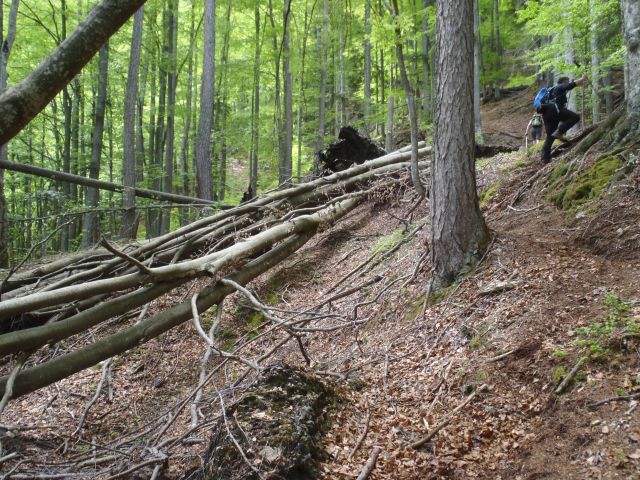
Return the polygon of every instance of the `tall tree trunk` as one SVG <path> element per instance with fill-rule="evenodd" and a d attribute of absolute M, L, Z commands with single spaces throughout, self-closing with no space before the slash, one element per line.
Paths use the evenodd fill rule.
<path fill-rule="evenodd" d="M 177 42 L 178 0 L 170 0 L 168 7 L 169 32 L 168 78 L 167 116 L 166 135 L 166 145 L 165 154 L 163 191 L 173 194 L 174 150 L 175 103 L 176 97 L 177 71 Z M 171 220 L 171 209 L 167 209 L 163 211 L 161 219 L 160 234 L 164 234 L 169 232 Z"/>
<path fill-rule="evenodd" d="M 488 243 L 489 234 L 479 208 L 476 187 L 473 124 L 473 58 L 474 46 L 473 23 L 473 2 L 462 2 L 451 0 L 437 1 L 437 67 L 435 127 L 434 136 L 434 154 L 432 167 L 431 208 L 432 231 L 431 238 L 433 274 L 431 287 L 436 289 L 449 285 L 461 274 L 467 271 L 477 260 Z"/>
<path fill-rule="evenodd" d="M 95 108 L 95 115 L 93 125 L 93 134 L 91 156 L 89 167 L 89 177 L 93 179 L 99 178 L 103 145 L 103 136 L 106 105 L 108 64 L 109 45 L 107 41 L 100 50 L 99 55 L 99 70 L 97 98 Z M 99 218 L 97 212 L 90 211 L 83 216 L 83 229 L 82 246 L 86 248 L 96 243 L 99 229 Z M 96 188 L 89 187 L 86 194 L 85 205 L 89 210 L 97 208 L 99 200 L 99 190 Z"/>
<path fill-rule="evenodd" d="M 262 43 L 260 33 L 260 10 L 258 5 L 256 5 L 254 14 L 255 28 L 255 47 L 253 71 L 253 88 L 252 103 L 251 136 L 250 167 L 249 190 L 249 197 L 252 198 L 257 194 L 258 168 L 259 143 L 260 133 L 259 125 L 260 103 L 260 73 L 261 51 Z"/>
<path fill-rule="evenodd" d="M 637 0 L 622 0 L 621 6 L 622 6 L 624 26 L 624 41 L 627 49 L 627 53 L 625 65 L 625 95 L 628 117 L 631 123 L 631 129 L 632 133 L 637 133 L 640 128 L 640 2 Z"/>
<path fill-rule="evenodd" d="M 215 48 L 215 0 L 205 0 L 204 29 L 203 68 L 201 78 L 199 120 L 196 148 L 196 174 L 197 186 L 196 193 L 198 197 L 207 200 L 212 200 L 213 187 L 212 182 L 212 172 L 210 160 L 210 147 L 214 94 L 214 70 Z"/>
<path fill-rule="evenodd" d="M 184 195 L 190 195 L 188 169 L 188 158 L 189 152 L 192 108 L 193 92 L 193 65 L 195 34 L 195 2 L 192 0 L 189 40 L 190 49 L 189 50 L 188 62 L 186 102 L 186 112 L 184 124 L 184 130 L 181 144 L 180 163 L 181 187 L 181 193 Z M 187 225 L 189 216 L 187 209 L 180 209 L 180 222 L 181 226 Z"/>
<path fill-rule="evenodd" d="M 371 0 L 365 0 L 365 29 L 364 52 L 364 128 L 368 136 L 370 129 L 371 92 L 371 42 L 370 38 L 371 34 Z"/>
<path fill-rule="evenodd" d="M 421 36 L 422 44 L 421 56 L 422 70 L 422 108 L 424 116 L 429 120 L 431 117 L 431 84 L 429 76 L 429 57 L 428 53 L 429 49 L 428 22 L 426 9 L 428 5 L 428 0 L 422 0 Z"/>
<path fill-rule="evenodd" d="M 599 90 L 600 76 L 600 62 L 597 35 L 596 0 L 590 0 L 590 4 L 591 22 L 592 26 L 590 34 L 591 60 L 591 96 L 592 118 L 592 123 L 596 123 L 600 121 L 600 94 Z"/>
<path fill-rule="evenodd" d="M 289 32 L 291 12 L 291 0 L 284 0 L 283 37 L 283 73 L 284 119 L 283 123 L 284 129 L 284 142 L 282 155 L 280 159 L 279 178 L 280 185 L 290 185 L 292 176 L 292 154 L 293 132 L 293 110 L 292 101 L 293 79 L 290 64 L 290 32 Z"/>
<path fill-rule="evenodd" d="M 385 150 L 388 152 L 395 150 L 394 145 L 393 130 L 394 108 L 394 95 L 389 93 L 388 99 L 387 114 L 386 118 L 385 137 Z"/>
<path fill-rule="evenodd" d="M 8 79 L 7 65 L 16 34 L 16 24 L 19 5 L 19 0 L 12 0 L 9 18 L 7 35 L 5 39 L 3 30 L 4 24 L 3 5 L 0 4 L 0 41 L 2 41 L 2 46 L 0 54 L 0 94 L 6 90 Z M 4 189 L 4 170 L 0 168 L 0 268 L 6 268 L 9 264 L 9 238 L 8 231 L 9 227 L 7 215 L 7 204 Z M 8 148 L 7 143 L 0 145 L 0 160 L 8 160 Z"/>
<path fill-rule="evenodd" d="M 473 90 L 474 110 L 474 128 L 476 140 L 481 144 L 483 143 L 483 136 L 481 122 L 481 113 L 480 109 L 481 105 L 480 58 L 481 54 L 480 39 L 480 19 L 479 0 L 474 0 L 474 70 L 474 86 Z"/>
<path fill-rule="evenodd" d="M 27 76 L 17 85 L 0 96 L 0 144 L 4 144 L 14 136 L 58 94 L 93 56 L 107 40 L 143 4 L 146 0 L 102 0 L 79 25 L 76 30 Z"/>
<path fill-rule="evenodd" d="M 607 116 L 612 114 L 615 108 L 613 92 L 612 93 L 613 83 L 613 77 L 609 69 L 603 79 L 604 90 L 604 94 L 605 108 Z"/>
<path fill-rule="evenodd" d="M 320 87 L 319 104 L 319 115 L 318 138 L 316 144 L 316 151 L 322 150 L 324 144 L 326 108 L 326 97 L 327 69 L 327 45 L 328 27 L 329 15 L 328 0 L 324 0 L 323 18 L 321 38 L 319 49 L 321 57 Z"/>
<path fill-rule="evenodd" d="M 406 93 L 408 110 L 410 127 L 411 145 L 411 176 L 413 185 L 420 196 L 424 197 L 426 193 L 425 188 L 420 179 L 418 167 L 418 133 L 417 116 L 415 106 L 414 92 L 409 80 L 405 63 L 403 51 L 403 41 L 398 16 L 399 16 L 398 1 L 393 0 L 393 13 L 395 20 L 396 50 L 402 82 Z"/>
<path fill-rule="evenodd" d="M 125 104 L 123 146 L 123 186 L 128 187 L 136 187 L 136 162 L 135 135 L 135 116 L 137 101 L 139 73 L 141 56 L 144 12 L 144 5 L 135 13 L 133 27 L 125 99 Z M 137 234 L 137 227 L 135 205 L 135 194 L 131 189 L 123 194 L 123 209 L 121 236 L 125 238 L 135 239 Z"/>

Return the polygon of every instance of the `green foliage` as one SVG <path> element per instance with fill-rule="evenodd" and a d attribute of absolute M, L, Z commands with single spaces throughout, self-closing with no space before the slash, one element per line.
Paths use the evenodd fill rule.
<path fill-rule="evenodd" d="M 606 295 L 604 303 L 608 307 L 609 311 L 607 316 L 604 320 L 592 323 L 588 326 L 576 329 L 576 332 L 580 338 L 576 341 L 576 345 L 592 360 L 602 360 L 610 355 L 617 344 L 617 339 L 626 335 L 636 335 L 640 330 L 640 323 L 627 315 L 630 309 L 630 305 L 622 300 L 616 293 L 611 292 Z"/>
<path fill-rule="evenodd" d="M 380 237 L 376 242 L 373 247 L 374 254 L 382 255 L 390 250 L 396 246 L 403 238 L 403 229 L 399 228 L 388 235 Z"/>
<path fill-rule="evenodd" d="M 599 159 L 589 168 L 577 174 L 569 175 L 569 164 L 565 162 L 560 163 L 551 172 L 548 178 L 551 182 L 547 199 L 563 209 L 568 209 L 576 207 L 598 198 L 608 187 L 614 175 L 621 168 L 622 160 L 617 157 L 605 157 Z"/>
<path fill-rule="evenodd" d="M 482 208 L 486 206 L 498 190 L 500 186 L 500 180 L 494 182 L 489 186 L 481 191 L 479 195 L 479 206 Z"/>

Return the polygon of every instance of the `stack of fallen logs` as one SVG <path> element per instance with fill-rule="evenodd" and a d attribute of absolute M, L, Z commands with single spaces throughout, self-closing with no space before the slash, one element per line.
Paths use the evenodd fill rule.
<path fill-rule="evenodd" d="M 8 400 L 34 391 L 135 347 L 197 316 L 295 252 L 315 234 L 344 216 L 375 192 L 403 181 L 410 157 L 409 149 L 403 149 L 332 175 L 265 194 L 230 210 L 219 211 L 170 233 L 138 245 L 118 246 L 102 241 L 102 248 L 63 258 L 27 272 L 16 274 L 0 280 L 0 356 L 14 355 L 14 364 L 0 380 L 0 413 Z M 134 322 L 128 322 L 81 347 L 64 349 L 63 354 L 38 356 L 37 352 L 44 347 L 56 344 L 115 318 L 127 318 L 137 309 L 194 279 L 206 279 L 208 285 L 189 300 Z M 431 151 L 422 144 L 418 154 L 423 158 Z M 422 172 L 428 170 L 428 162 L 422 161 Z"/>

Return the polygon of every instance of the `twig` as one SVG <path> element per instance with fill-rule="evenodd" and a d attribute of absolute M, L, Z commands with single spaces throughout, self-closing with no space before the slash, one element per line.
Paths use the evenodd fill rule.
<path fill-rule="evenodd" d="M 490 358 L 485 361 L 485 363 L 489 363 L 496 362 L 505 358 L 512 354 L 517 350 L 513 349 L 494 357 Z"/>
<path fill-rule="evenodd" d="M 581 357 L 575 365 L 571 370 L 566 376 L 554 392 L 557 396 L 558 395 L 562 394 L 569 385 L 575 376 L 587 359 L 586 357 Z"/>
<path fill-rule="evenodd" d="M 116 256 L 135 266 L 142 273 L 152 276 L 153 274 L 152 270 L 138 260 L 119 250 L 114 247 L 103 237 L 99 243 L 107 250 Z"/>
<path fill-rule="evenodd" d="M 71 435 L 74 436 L 81 431 L 85 421 L 88 413 L 91 407 L 95 404 L 102 392 L 103 386 L 106 381 L 107 381 L 112 363 L 112 357 L 103 363 L 102 370 L 102 374 L 94 395 L 88 403 L 85 408 L 83 412 L 78 425 L 76 429 Z"/>
<path fill-rule="evenodd" d="M 25 353 L 17 358 L 16 364 L 9 377 L 6 384 L 5 391 L 4 395 L 0 401 L 0 415 L 2 414 L 13 394 L 13 387 L 18 374 L 24 365 L 29 355 Z"/>
<path fill-rule="evenodd" d="M 196 427 L 198 423 L 198 405 L 202 397 L 203 390 L 202 388 L 198 388 L 191 406 L 191 426 Z M 206 368 L 210 357 L 213 350 L 208 344 L 205 353 L 201 361 L 201 364 L 199 380 L 199 385 L 204 383 L 206 376 Z M 208 336 L 211 341 L 214 342 L 215 334 L 221 321 L 222 309 L 222 302 L 217 305 L 216 318 L 209 331 Z"/>
<path fill-rule="evenodd" d="M 378 446 L 375 446 L 365 465 L 358 476 L 356 480 L 363 480 L 367 479 L 375 467 L 376 462 L 379 455 L 382 449 Z"/>
<path fill-rule="evenodd" d="M 371 418 L 371 413 L 369 407 L 367 407 L 367 418 L 366 418 L 364 430 L 358 439 L 354 447 L 347 458 L 349 461 L 360 447 L 365 439 L 368 433 L 370 420 Z"/>
<path fill-rule="evenodd" d="M 609 398 L 587 405 L 587 407 L 591 409 L 595 409 L 603 405 L 611 402 L 626 401 L 638 398 L 640 398 L 640 391 L 629 395 L 619 396 Z"/>
<path fill-rule="evenodd" d="M 430 440 L 443 428 L 448 425 L 457 413 L 473 400 L 478 393 L 483 391 L 488 388 L 486 384 L 484 384 L 479 387 L 472 393 L 457 407 L 453 410 L 439 423 L 424 437 L 416 441 L 411 444 L 411 448 L 416 449 L 420 447 L 426 443 Z"/>
<path fill-rule="evenodd" d="M 223 420 L 227 433 L 232 441 L 245 462 L 258 476 L 261 480 L 265 479 L 264 478 L 260 471 L 250 462 L 245 453 L 230 430 L 228 423 L 224 401 L 220 391 L 216 389 L 219 399 L 221 407 Z"/>

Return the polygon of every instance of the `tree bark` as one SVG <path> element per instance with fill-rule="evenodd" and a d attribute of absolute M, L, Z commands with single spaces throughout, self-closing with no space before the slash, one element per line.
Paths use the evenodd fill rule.
<path fill-rule="evenodd" d="M 107 41 L 100 50 L 99 57 L 99 70 L 98 89 L 93 127 L 92 150 L 89 168 L 89 177 L 93 179 L 98 179 L 100 173 L 103 142 L 104 123 L 106 106 L 108 62 L 109 45 Z M 83 233 L 82 244 L 83 248 L 87 248 L 92 245 L 97 241 L 99 226 L 99 219 L 96 212 L 88 212 L 83 219 Z M 98 206 L 99 196 L 99 190 L 94 187 L 88 187 L 86 195 L 85 204 L 88 209 L 93 209 Z"/>
<path fill-rule="evenodd" d="M 625 94 L 627 113 L 630 123 L 631 132 L 636 134 L 640 127 L 640 2 L 637 0 L 622 0 L 621 5 L 623 14 L 624 30 L 624 42 L 627 49 L 627 53 L 625 65 Z"/>
<path fill-rule="evenodd" d="M 260 126 L 259 122 L 260 116 L 260 68 L 262 41 L 260 35 L 260 10 L 258 5 L 256 5 L 254 14 L 255 30 L 255 47 L 253 71 L 253 90 L 252 103 L 251 136 L 250 169 L 249 192 L 249 197 L 253 198 L 257 193 L 259 144 L 260 136 Z"/>
<path fill-rule="evenodd" d="M 480 41 L 480 19 L 479 0 L 474 0 L 474 89 L 473 93 L 474 103 L 474 128 L 476 140 L 481 144 L 483 143 L 483 138 L 481 122 L 481 98 L 480 94 L 481 90 L 480 65 L 481 50 Z"/>
<path fill-rule="evenodd" d="M 437 289 L 449 285 L 460 275 L 466 272 L 480 257 L 488 242 L 489 234 L 479 208 L 476 188 L 475 171 L 473 111 L 473 58 L 474 46 L 473 23 L 473 2 L 451 0 L 437 1 L 437 61 L 436 106 L 434 140 L 434 157 L 432 170 L 431 207 L 432 232 L 431 239 L 433 274 L 431 287 Z"/>
<path fill-rule="evenodd" d="M 7 67 L 9 58 L 16 34 L 16 24 L 19 5 L 19 0 L 12 0 L 9 18 L 7 36 L 5 39 L 3 30 L 4 24 L 3 5 L 0 5 L 0 39 L 2 46 L 0 53 L 0 93 L 2 93 L 7 89 L 8 74 Z M 4 189 L 4 170 L 0 168 L 0 268 L 5 268 L 9 266 L 9 237 L 8 233 L 9 227 L 7 215 L 7 204 Z M 0 160 L 4 161 L 8 160 L 8 145 L 5 143 L 0 146 Z"/>
<path fill-rule="evenodd" d="M 371 96 L 371 42 L 370 38 L 371 34 L 371 0 L 365 0 L 365 29 L 364 52 L 364 128 L 368 137 L 370 130 L 369 122 L 370 124 Z"/>
<path fill-rule="evenodd" d="M 429 76 L 429 57 L 428 53 L 429 49 L 429 41 L 427 25 L 428 25 L 426 9 L 428 5 L 428 0 L 422 0 L 422 8 L 421 31 L 422 49 L 421 53 L 422 67 L 422 110 L 427 119 L 431 119 L 431 84 Z"/>
<path fill-rule="evenodd" d="M 136 187 L 136 162 L 135 135 L 135 117 L 137 102 L 139 71 L 141 58 L 144 11 L 144 5 L 135 13 L 133 27 L 125 99 L 125 104 L 123 146 L 123 184 L 125 188 Z M 123 196 L 123 202 L 124 212 L 122 218 L 121 237 L 135 239 L 137 235 L 137 227 L 135 207 L 135 193 L 131 190 L 126 190 Z"/>
<path fill-rule="evenodd" d="M 318 132 L 318 136 L 315 150 L 318 151 L 322 150 L 324 144 L 326 108 L 326 98 L 327 70 L 327 40 L 329 15 L 328 0 L 324 0 L 324 4 L 322 30 L 319 50 L 321 57 L 320 87 L 319 104 L 319 111 L 318 115 L 319 119 Z"/>
<path fill-rule="evenodd" d="M 184 130 L 181 145 L 180 162 L 181 192 L 184 195 L 189 195 L 188 156 L 189 150 L 191 130 L 192 103 L 193 99 L 193 72 L 195 32 L 195 3 L 192 1 L 190 21 L 189 40 L 190 47 L 188 57 L 188 62 L 186 104 L 186 111 L 184 123 Z M 183 209 L 180 212 L 180 224 L 185 225 L 188 221 L 188 212 Z"/>
<path fill-rule="evenodd" d="M 70 82 L 86 63 L 90 60 L 106 41 L 113 34 L 126 22 L 146 0 L 104 0 L 95 6 L 76 30 L 21 82 L 0 96 L 0 144 L 5 144 L 12 138 L 37 114 L 43 109 L 64 86 Z"/>
<path fill-rule="evenodd" d="M 122 185 L 72 174 L 47 169 L 30 165 L 6 161 L 0 161 L 0 168 L 4 169 L 52 179 L 59 181 L 64 181 L 78 185 L 112 191 L 119 192 L 123 192 L 131 188 Z M 135 187 L 133 191 L 136 196 L 155 200 L 171 202 L 181 204 L 204 204 L 217 205 L 217 202 L 191 197 Z"/>
<path fill-rule="evenodd" d="M 214 70 L 215 48 L 215 0 L 205 0 L 204 30 L 203 68 L 201 77 L 199 121 L 196 150 L 197 197 L 207 200 L 212 200 L 213 189 L 212 178 L 212 171 L 210 159 L 210 148 L 214 94 Z"/>

